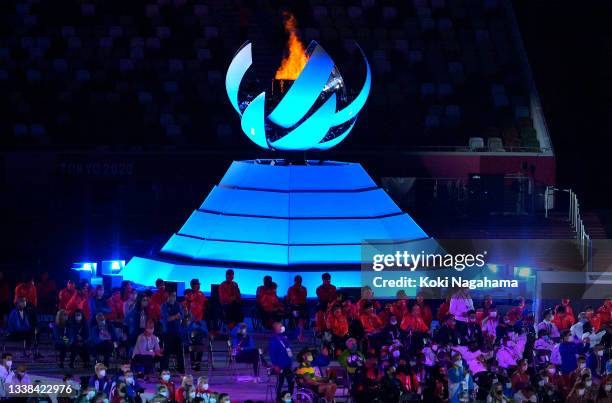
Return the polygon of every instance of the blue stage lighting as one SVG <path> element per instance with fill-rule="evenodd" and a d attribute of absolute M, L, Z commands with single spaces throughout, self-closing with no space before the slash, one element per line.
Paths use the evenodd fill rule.
<path fill-rule="evenodd" d="M 342 78 L 332 59 L 318 43 L 313 40 L 306 50 L 308 60 L 298 76 L 266 117 L 266 92 L 246 95 L 240 100 L 240 84 L 252 63 L 252 43 L 244 43 L 233 59 L 226 73 L 226 91 L 231 104 L 241 117 L 241 128 L 249 139 L 262 148 L 290 151 L 319 150 L 326 150 L 340 143 L 348 134 L 354 125 L 358 114 L 365 104 L 369 94 L 371 83 L 371 71 L 365 54 L 360 50 L 364 60 L 366 75 L 363 86 L 358 94 L 349 103 L 346 99 L 346 89 Z"/>

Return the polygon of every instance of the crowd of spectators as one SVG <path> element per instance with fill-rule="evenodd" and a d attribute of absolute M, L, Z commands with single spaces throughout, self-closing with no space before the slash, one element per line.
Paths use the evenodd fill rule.
<path fill-rule="evenodd" d="M 78 357 L 83 368 L 94 368 L 91 377 L 79 383 L 68 374 L 63 381 L 80 385 L 77 401 L 142 401 L 143 382 L 157 382 L 156 393 L 150 401 L 204 402 L 229 402 L 228 394 L 211 392 L 206 375 L 195 378 L 191 374 L 200 370 L 204 349 L 190 348 L 204 345 L 209 338 L 228 336 L 232 360 L 252 366 L 253 380 L 258 381 L 263 370 L 276 380 L 275 392 L 280 402 L 291 402 L 298 390 L 332 402 L 342 388 L 357 402 L 383 401 L 469 402 L 612 402 L 612 299 L 604 300 L 599 307 L 587 306 L 575 313 L 568 297 L 542 310 L 539 322 L 525 298 L 517 298 L 513 306 L 497 305 L 491 296 L 475 303 L 467 289 L 455 290 L 440 304 L 419 294 L 412 300 L 401 290 L 393 300 L 377 300 L 369 287 L 363 287 L 360 298 L 354 300 L 333 285 L 331 275 L 325 272 L 316 293 L 316 305 L 308 305 L 307 292 L 298 274 L 284 301 L 277 295 L 277 285 L 269 275 L 258 289 L 253 314 L 263 326 L 256 335 L 244 321 L 244 302 L 232 270 L 227 270 L 226 280 L 218 286 L 219 323 L 211 308 L 213 298 L 205 296 L 197 279 L 192 280 L 182 299 L 159 278 L 154 289 L 137 290 L 129 281 L 107 294 L 103 286 L 69 280 L 60 292 L 45 273 L 37 285 L 32 279 L 18 283 L 14 291 L 14 308 L 3 319 L 9 340 L 22 343 L 25 362 L 38 361 L 37 341 L 42 328 L 36 324 L 41 301 L 56 301 L 50 328 L 59 366 L 74 368 Z M 24 364 L 13 366 L 13 357 L 18 358 L 19 352 L 4 352 L 0 369 L 0 392 L 5 393 L 9 385 L 32 383 Z M 255 335 L 266 338 L 265 346 L 256 346 Z M 189 352 L 191 371 L 185 369 L 185 351 Z M 118 364 L 116 373 L 110 373 L 112 359 Z M 311 331 L 314 337 L 306 343 L 305 330 Z"/>

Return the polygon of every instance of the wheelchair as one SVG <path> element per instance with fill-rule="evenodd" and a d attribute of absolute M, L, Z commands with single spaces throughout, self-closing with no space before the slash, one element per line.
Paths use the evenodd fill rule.
<path fill-rule="evenodd" d="M 296 390 L 294 402 L 299 403 L 328 403 L 326 399 L 320 396 L 311 389 L 303 386 L 298 386 Z"/>

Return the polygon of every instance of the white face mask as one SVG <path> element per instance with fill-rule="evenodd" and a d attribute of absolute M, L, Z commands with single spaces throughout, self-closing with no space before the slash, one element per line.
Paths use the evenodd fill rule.
<path fill-rule="evenodd" d="M 597 355 L 601 357 L 602 355 L 603 357 L 604 352 L 603 350 L 599 350 L 597 353 Z"/>
<path fill-rule="evenodd" d="M 167 398 L 169 396 L 169 392 L 166 390 L 164 392 L 163 390 L 160 394 L 165 397 Z"/>
<path fill-rule="evenodd" d="M 460 367 L 462 367 L 463 363 L 461 360 L 457 360 L 459 361 L 455 361 L 455 366 Z"/>
<path fill-rule="evenodd" d="M 6 366 L 7 368 L 11 368 L 12 366 L 12 361 L 6 361 Z"/>
<path fill-rule="evenodd" d="M 512 384 L 513 383 L 509 382 L 507 383 L 506 384 L 506 388 L 511 389 L 512 385 Z"/>
<path fill-rule="evenodd" d="M 190 392 L 190 398 L 193 398 L 191 399 L 195 398 L 195 394 L 196 396 L 195 392 Z"/>
<path fill-rule="evenodd" d="M 549 368 L 548 371 L 550 374 L 555 374 L 556 372 L 556 368 Z"/>
<path fill-rule="evenodd" d="M 591 387 L 592 385 L 592 380 L 587 380 L 585 383 L 587 387 Z"/>
<path fill-rule="evenodd" d="M 282 327 L 281 325 L 280 332 L 281 333 L 285 333 L 286 328 L 285 328 L 284 324 Z"/>
<path fill-rule="evenodd" d="M 99 371 L 99 375 L 100 377 L 104 377 L 106 375 L 106 371 L 104 369 Z"/>
<path fill-rule="evenodd" d="M 126 382 L 129 384 L 133 384 L 134 382 L 134 378 L 132 377 L 126 377 Z"/>
<path fill-rule="evenodd" d="M 89 391 L 87 394 L 87 399 L 89 400 L 93 399 L 93 398 L 95 395 L 95 391 Z"/>
<path fill-rule="evenodd" d="M 611 391 L 612 389 L 612 384 L 608 384 L 604 386 L 604 390 L 607 392 Z"/>
<path fill-rule="evenodd" d="M 577 392 L 579 396 L 583 396 L 585 392 L 585 389 L 578 389 Z"/>
<path fill-rule="evenodd" d="M 580 363 L 579 367 L 580 369 L 584 369 L 586 366 L 586 364 L 584 363 Z"/>
<path fill-rule="evenodd" d="M 209 384 L 207 383 L 203 384 L 202 386 L 204 390 L 208 390 L 209 386 Z"/>
<path fill-rule="evenodd" d="M 165 374 L 163 375 L 162 376 L 162 380 L 166 382 L 170 380 L 170 376 L 171 375 Z"/>

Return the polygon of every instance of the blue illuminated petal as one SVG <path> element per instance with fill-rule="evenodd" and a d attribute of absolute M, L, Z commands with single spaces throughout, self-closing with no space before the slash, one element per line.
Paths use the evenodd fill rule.
<path fill-rule="evenodd" d="M 241 120 L 241 126 L 243 131 L 251 141 L 263 148 L 268 149 L 269 147 L 266 139 L 264 119 L 265 97 L 265 92 L 263 92 L 255 98 L 251 102 L 245 110 Z"/>
<path fill-rule="evenodd" d="M 226 90 L 229 100 L 236 111 L 241 114 L 238 102 L 238 93 L 240 84 L 244 76 L 252 63 L 251 42 L 246 42 L 234 57 L 227 71 L 226 78 Z"/>
<path fill-rule="evenodd" d="M 328 80 L 334 66 L 334 62 L 323 48 L 317 44 L 300 74 L 279 103 L 268 117 L 271 121 L 280 126 L 286 128 L 292 127 L 301 120 L 319 97 L 321 92 Z"/>
<path fill-rule="evenodd" d="M 363 86 L 357 97 L 347 106 L 343 109 L 337 112 L 332 118 L 331 127 L 337 126 L 348 121 L 356 116 L 365 104 L 368 97 L 371 85 L 371 73 L 369 64 L 365 55 L 360 48 L 366 67 L 366 78 Z"/>
<path fill-rule="evenodd" d="M 340 135 L 326 142 L 317 144 L 314 148 L 318 150 L 326 150 L 335 146 L 345 139 L 355 124 L 356 120 L 354 120 L 348 129 Z"/>
<path fill-rule="evenodd" d="M 335 111 L 336 105 L 336 96 L 334 92 L 325 103 L 305 121 L 299 126 L 280 139 L 271 144 L 272 148 L 282 150 L 293 150 L 308 149 L 313 147 L 323 139 L 329 130 L 330 126 L 330 121 Z"/>

